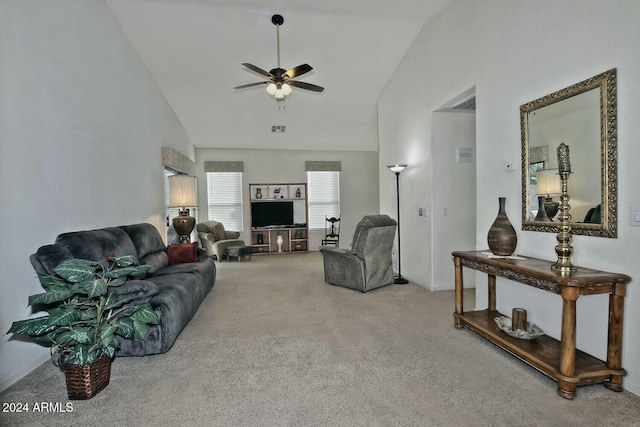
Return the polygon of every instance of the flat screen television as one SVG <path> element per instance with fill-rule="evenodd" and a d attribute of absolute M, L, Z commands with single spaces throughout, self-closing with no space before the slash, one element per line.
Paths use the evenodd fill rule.
<path fill-rule="evenodd" d="M 274 226 L 286 226 L 294 224 L 294 218 L 293 201 L 280 201 L 266 202 L 251 202 L 251 208 L 252 228 L 256 228 Z"/>

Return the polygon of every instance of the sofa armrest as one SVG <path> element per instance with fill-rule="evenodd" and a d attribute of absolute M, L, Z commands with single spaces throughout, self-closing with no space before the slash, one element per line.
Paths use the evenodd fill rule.
<path fill-rule="evenodd" d="M 129 280 L 121 285 L 112 287 L 112 290 L 120 296 L 120 300 L 126 299 L 131 302 L 138 303 L 142 303 L 149 302 L 154 295 L 158 294 L 159 290 L 156 284 L 150 281 L 144 280 Z"/>
<path fill-rule="evenodd" d="M 341 248 L 322 246 L 320 249 L 323 255 L 323 259 L 325 282 L 336 285 L 363 290 L 365 281 L 365 269 L 363 260 L 348 250 Z"/>
<path fill-rule="evenodd" d="M 207 241 L 215 242 L 216 241 L 215 237 L 212 233 L 200 232 L 198 234 L 199 239 L 202 241 L 206 240 Z"/>
<path fill-rule="evenodd" d="M 240 232 L 234 231 L 225 231 L 225 239 L 238 239 L 240 235 Z"/>

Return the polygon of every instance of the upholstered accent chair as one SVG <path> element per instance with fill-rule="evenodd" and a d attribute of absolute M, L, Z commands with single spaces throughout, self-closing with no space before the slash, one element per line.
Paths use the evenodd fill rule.
<path fill-rule="evenodd" d="M 336 285 L 354 289 L 364 292 L 393 283 L 392 251 L 397 224 L 395 220 L 386 215 L 367 215 L 359 222 L 356 228 L 350 249 L 346 249 L 327 246 L 322 245 L 320 249 L 323 255 L 325 282 Z"/>
<path fill-rule="evenodd" d="M 223 257 L 226 257 L 227 253 L 227 247 L 232 246 L 242 246 L 245 244 L 243 240 L 239 240 L 240 232 L 234 231 L 226 231 L 223 224 L 217 221 L 205 221 L 196 225 L 196 229 L 201 243 L 202 248 L 206 251 L 206 254 L 209 258 L 215 256 L 218 261 L 222 261 Z"/>

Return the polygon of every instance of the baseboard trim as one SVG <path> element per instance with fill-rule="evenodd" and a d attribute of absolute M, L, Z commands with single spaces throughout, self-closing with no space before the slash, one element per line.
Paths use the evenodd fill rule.
<path fill-rule="evenodd" d="M 623 385 L 624 389 L 636 395 L 640 396 L 640 387 L 631 384 L 625 383 L 623 383 Z"/>
<path fill-rule="evenodd" d="M 32 363 L 26 366 L 15 374 L 1 383 L 0 384 L 0 392 L 2 392 L 14 384 L 51 358 L 51 357 L 48 353 L 37 359 Z"/>

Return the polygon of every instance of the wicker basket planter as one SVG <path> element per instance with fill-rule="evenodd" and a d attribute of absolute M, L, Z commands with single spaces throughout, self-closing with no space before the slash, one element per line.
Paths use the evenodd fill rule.
<path fill-rule="evenodd" d="M 111 358 L 105 356 L 92 365 L 83 366 L 77 365 L 73 365 L 65 366 L 64 369 L 66 380 L 68 396 L 70 400 L 85 400 L 90 399 L 107 386 L 110 380 L 111 364 Z"/>

